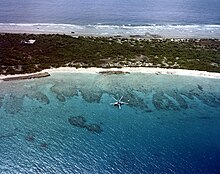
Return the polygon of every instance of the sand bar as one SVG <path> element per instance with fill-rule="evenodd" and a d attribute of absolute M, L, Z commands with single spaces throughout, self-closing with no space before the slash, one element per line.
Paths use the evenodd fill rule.
<path fill-rule="evenodd" d="M 0 76 L 0 80 L 7 81 L 22 80 L 30 79 L 41 78 L 50 76 L 50 74 L 46 72 L 41 72 L 39 73 L 26 74 L 20 75 L 14 75 Z"/>
<path fill-rule="evenodd" d="M 20 75 L 21 74 L 15 75 L 0 75 L 0 80 L 6 81 L 17 80 L 22 80 L 26 79 L 39 78 L 46 77 L 53 74 L 60 73 L 90 73 L 95 74 L 99 73 L 105 75 L 117 74 L 136 73 L 144 73 L 160 75 L 162 74 L 165 75 L 178 75 L 185 76 L 202 77 L 209 78 L 220 79 L 220 73 L 209 72 L 205 71 L 190 70 L 178 69 L 172 69 L 158 68 L 138 67 L 134 67 L 114 68 L 107 69 L 103 68 L 97 68 L 93 67 L 89 68 L 82 68 L 66 67 L 62 67 L 60 68 L 46 69 L 42 71 L 39 73 L 28 74 Z M 106 71 L 107 72 L 109 71 L 110 73 L 102 73 Z M 111 72 L 116 71 L 116 74 Z M 122 73 L 117 73 L 120 72 Z"/>

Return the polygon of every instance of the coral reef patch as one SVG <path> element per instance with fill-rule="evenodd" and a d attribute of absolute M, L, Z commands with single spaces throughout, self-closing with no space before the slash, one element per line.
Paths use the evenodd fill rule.
<path fill-rule="evenodd" d="M 86 126 L 85 122 L 86 124 L 86 119 L 82 116 L 73 116 L 68 119 L 68 120 L 70 124 L 77 127 L 83 128 L 87 127 Z"/>
<path fill-rule="evenodd" d="M 66 98 L 62 95 L 57 95 L 56 98 L 61 102 L 65 102 L 66 100 Z"/>
<path fill-rule="evenodd" d="M 58 96 L 70 97 L 77 96 L 78 94 L 78 92 L 76 88 L 73 84 L 65 84 L 65 85 L 62 83 L 57 83 L 51 87 L 50 90 Z M 59 99 L 57 96 L 58 99 L 59 101 Z"/>
<path fill-rule="evenodd" d="M 48 148 L 48 144 L 44 142 L 40 144 L 40 148 L 43 149 L 47 149 Z"/>
<path fill-rule="evenodd" d="M 175 104 L 174 102 L 170 100 L 167 96 L 165 96 L 164 92 L 160 91 L 162 92 L 156 92 L 153 96 L 153 101 L 152 101 L 156 109 L 161 110 L 161 109 L 168 110 L 179 110 L 179 109 Z"/>
<path fill-rule="evenodd" d="M 43 94 L 42 92 L 36 91 L 30 91 L 25 95 L 28 97 L 32 99 L 35 99 L 40 102 L 47 104 L 51 103 L 50 102 L 49 97 L 48 99 L 47 95 Z"/>
<path fill-rule="evenodd" d="M 28 133 L 25 138 L 25 140 L 30 141 L 28 142 L 33 142 L 35 139 L 35 135 L 32 133 Z"/>
<path fill-rule="evenodd" d="M 88 90 L 79 90 L 81 93 L 82 98 L 87 102 L 89 103 L 93 103 L 94 102 L 99 103 L 101 99 L 102 95 L 103 92 L 99 91 L 92 90 L 90 89 L 91 90 L 86 91 Z"/>
<path fill-rule="evenodd" d="M 93 133 L 98 133 L 99 134 L 103 131 L 100 126 L 101 125 L 95 124 L 88 124 L 88 126 L 87 124 L 85 128 L 89 131 Z"/>
<path fill-rule="evenodd" d="M 10 114 L 15 114 L 22 110 L 23 106 L 23 96 L 16 96 L 11 94 L 5 97 L 5 98 L 3 107 L 6 112 Z"/>
<path fill-rule="evenodd" d="M 179 107 L 183 109 L 187 109 L 188 108 L 188 104 L 187 103 L 182 96 L 181 96 L 179 91 L 177 90 L 173 90 L 175 91 L 169 91 L 168 90 L 167 95 L 171 97 L 178 103 Z"/>
<path fill-rule="evenodd" d="M 129 72 L 121 71 L 101 71 L 98 73 L 106 75 L 111 75 L 116 74 L 114 75 L 123 74 L 129 74 Z"/>
<path fill-rule="evenodd" d="M 203 91 L 203 87 L 200 85 L 198 85 L 198 89 L 201 91 Z"/>
<path fill-rule="evenodd" d="M 68 120 L 70 124 L 76 127 L 87 129 L 89 131 L 93 133 L 97 133 L 99 134 L 103 131 L 100 125 L 96 124 L 86 124 L 87 121 L 84 116 L 73 116 L 68 119 Z"/>
<path fill-rule="evenodd" d="M 0 110 L 3 104 L 4 96 L 0 96 Z"/>

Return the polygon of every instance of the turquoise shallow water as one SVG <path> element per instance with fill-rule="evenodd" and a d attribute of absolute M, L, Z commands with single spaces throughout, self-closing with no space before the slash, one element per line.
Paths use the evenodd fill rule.
<path fill-rule="evenodd" d="M 0 173 L 7 173 L 127 173 L 179 173 L 183 174 L 202 173 L 220 173 L 220 154 L 220 80 L 194 77 L 146 74 L 109 75 L 89 74 L 54 73 L 51 77 L 31 80 L 7 82 L 0 82 Z M 124 95 L 124 101 L 128 101 L 130 105 L 124 105 L 121 110 L 111 105 L 113 101 L 112 96 L 116 97 Z M 78 120 L 78 126 L 70 123 L 70 118 Z"/>

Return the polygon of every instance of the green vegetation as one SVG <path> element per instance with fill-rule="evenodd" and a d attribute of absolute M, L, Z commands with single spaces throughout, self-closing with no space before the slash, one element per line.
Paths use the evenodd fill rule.
<path fill-rule="evenodd" d="M 0 34 L 0 74 L 13 74 L 37 72 L 43 69 L 54 67 L 68 66 L 77 67 L 102 67 L 106 68 L 111 67 L 120 67 L 127 66 L 134 67 L 138 66 L 151 67 L 176 68 L 186 69 L 201 70 L 216 72 L 220 72 L 220 41 L 212 39 L 204 39 L 198 40 L 194 39 L 186 40 L 182 40 L 162 39 L 144 40 L 120 38 L 84 37 L 75 38 L 71 36 L 54 34 L 50 35 L 4 34 Z M 20 41 L 34 39 L 37 41 L 32 45 L 23 43 Z"/>

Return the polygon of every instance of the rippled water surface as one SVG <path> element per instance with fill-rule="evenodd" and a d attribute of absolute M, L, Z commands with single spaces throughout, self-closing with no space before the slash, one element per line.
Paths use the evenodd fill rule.
<path fill-rule="evenodd" d="M 84 25 L 101 23 L 115 25 L 126 25 L 130 24 L 134 25 L 157 24 L 220 24 L 220 0 L 168 0 L 138 0 L 134 1 L 122 0 L 97 0 L 93 1 L 85 0 L 59 0 L 24 0 L 20 1 L 12 0 L 1 0 L 0 5 L 0 23 L 59 23 Z"/>
<path fill-rule="evenodd" d="M 109 36 L 120 35 L 124 36 L 135 35 L 145 35 L 148 37 L 158 37 L 205 38 L 220 38 L 220 0 L 153 0 L 137 0 L 133 1 L 123 0 L 65 0 L 46 0 L 24 0 L 20 1 L 12 0 L 0 0 L 0 32 L 31 33 L 55 33 L 68 34 L 73 33 L 77 35 L 88 35 Z"/>
<path fill-rule="evenodd" d="M 90 74 L 53 73 L 51 77 L 40 79 L 6 82 L 0 82 L 0 172 L 5 173 L 104 173 L 179 173 L 187 174 L 198 173 L 204 174 L 220 172 L 220 135 L 220 93 L 219 89 L 220 83 L 218 79 L 197 78 L 180 76 L 144 74 L 108 75 Z M 124 96 L 123 100 L 130 104 L 123 105 L 121 110 L 111 105 L 114 97 Z"/>

